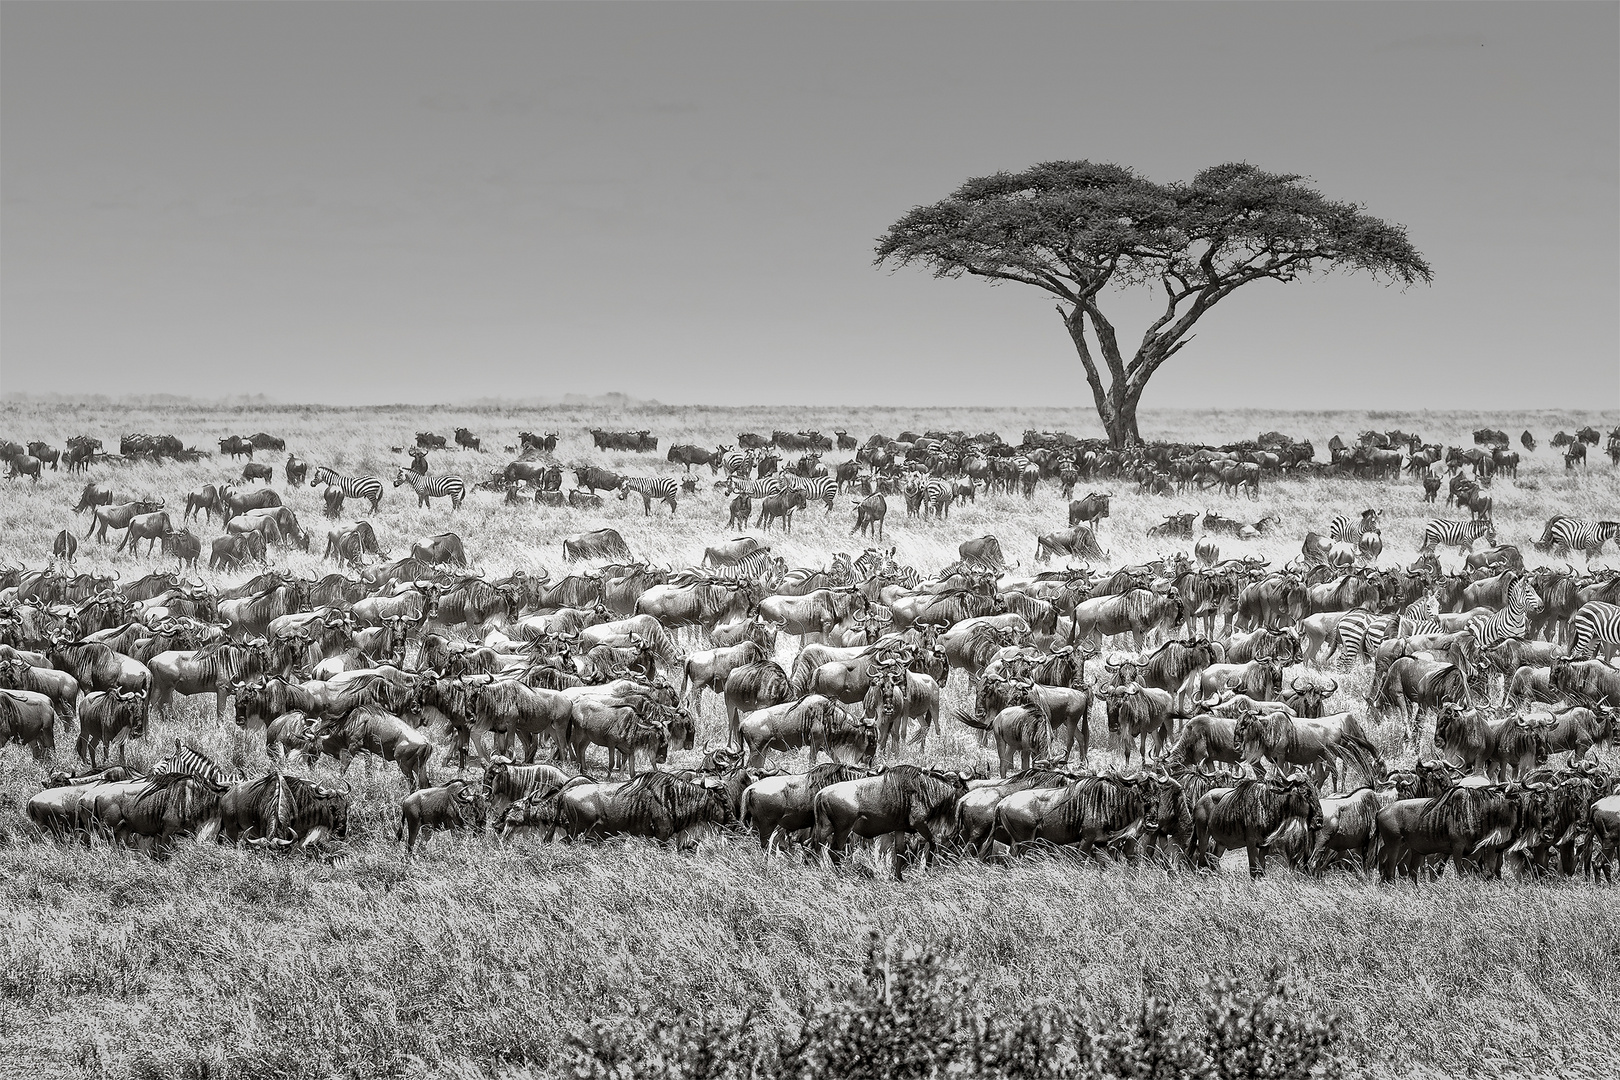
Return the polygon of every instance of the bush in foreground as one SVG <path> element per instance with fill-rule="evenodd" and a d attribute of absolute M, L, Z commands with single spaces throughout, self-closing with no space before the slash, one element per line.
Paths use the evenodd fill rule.
<path fill-rule="evenodd" d="M 784 1033 L 748 1014 L 739 1021 L 719 1021 L 707 1016 L 637 1016 L 634 1023 L 598 1024 L 572 1048 L 570 1071 L 581 1080 L 733 1080 L 838 1077 L 848 1080 L 1063 1080 L 1326 1080 L 1342 1075 L 1337 1017 L 1300 1014 L 1289 1006 L 1290 989 L 1276 966 L 1258 988 L 1246 988 L 1229 979 L 1211 982 L 1198 1026 L 1175 1025 L 1165 1004 L 1148 996 L 1128 1023 L 1106 1029 L 1077 1007 L 1050 1001 L 1013 1017 L 971 994 L 969 978 L 932 954 L 886 946 L 873 934 L 861 980 L 834 991 L 800 1016 L 797 1031 Z"/>

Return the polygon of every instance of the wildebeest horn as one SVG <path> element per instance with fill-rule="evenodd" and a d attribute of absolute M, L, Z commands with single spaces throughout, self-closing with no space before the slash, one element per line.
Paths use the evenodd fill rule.
<path fill-rule="evenodd" d="M 1330 696 L 1337 692 L 1338 686 L 1336 680 L 1329 678 L 1327 681 L 1328 685 L 1325 691 L 1326 695 Z"/>
<path fill-rule="evenodd" d="M 1300 677 L 1296 677 L 1291 680 L 1291 688 L 1297 692 L 1304 692 L 1307 688 L 1306 686 L 1301 684 L 1306 680 Z"/>

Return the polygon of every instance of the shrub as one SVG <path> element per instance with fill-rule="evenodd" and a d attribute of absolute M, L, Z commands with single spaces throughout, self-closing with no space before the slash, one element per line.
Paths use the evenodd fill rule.
<path fill-rule="evenodd" d="M 1229 978 L 1211 981 L 1196 1025 L 1176 1024 L 1166 1003 L 1148 996 L 1129 1023 L 1106 1031 L 1082 1007 L 1045 1001 L 1014 1014 L 972 995 L 970 979 L 932 954 L 896 949 L 873 936 L 860 982 L 830 990 L 800 1016 L 795 1030 L 775 1030 L 752 1012 L 732 1022 L 706 1015 L 653 1016 L 644 1012 L 616 1025 L 599 1023 L 575 1044 L 567 1065 L 580 1080 L 744 1080 L 767 1077 L 807 1079 L 834 1076 L 851 1080 L 1063 1080 L 1329 1080 L 1340 1075 L 1338 1019 L 1323 1015 L 1302 1016 L 1288 1004 L 1292 992 L 1276 966 L 1258 987 L 1246 987 Z"/>

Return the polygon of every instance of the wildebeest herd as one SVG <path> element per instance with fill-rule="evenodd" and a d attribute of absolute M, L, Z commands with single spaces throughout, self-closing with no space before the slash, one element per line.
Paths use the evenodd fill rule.
<path fill-rule="evenodd" d="M 220 439 L 220 458 L 249 458 L 240 482 L 134 499 L 110 478 L 88 481 L 73 511 L 91 518 L 83 538 L 64 528 L 46 567 L 0 571 L 0 743 L 22 742 L 54 773 L 27 809 L 42 835 L 166 847 L 181 835 L 304 852 L 342 849 L 352 793 L 343 777 L 357 755 L 393 761 L 407 786 L 396 821 L 408 851 L 428 831 L 461 828 L 579 840 L 622 834 L 678 839 L 700 826 L 744 829 L 769 850 L 795 844 L 836 861 L 857 838 L 883 842 L 895 868 L 943 854 L 996 859 L 1061 848 L 1101 860 L 1155 858 L 1201 866 L 1242 848 L 1255 875 L 1275 856 L 1318 874 L 1342 863 L 1389 879 L 1452 863 L 1458 872 L 1610 875 L 1620 848 L 1620 779 L 1611 756 L 1619 689 L 1620 573 L 1591 569 L 1620 524 L 1555 514 L 1537 536 L 1499 537 L 1491 481 L 1520 464 L 1505 432 L 1481 429 L 1470 447 L 1444 447 L 1397 430 L 1333 439 L 1324 463 L 1311 444 L 1274 432 L 1223 447 L 1160 443 L 1123 450 L 1060 433 L 1029 431 L 1014 445 L 991 433 L 740 433 L 733 445 L 667 447 L 673 474 L 625 476 L 593 463 L 557 461 L 558 433 L 520 432 L 510 463 L 471 480 L 428 467 L 451 440 L 423 431 L 387 479 L 426 506 L 484 490 L 518 501 L 606 512 L 601 490 L 675 513 L 705 467 L 735 530 L 792 529 L 795 514 L 853 493 L 853 534 L 878 545 L 793 567 L 761 536 L 718 537 L 682 567 L 652 565 L 609 526 L 562 538 L 558 573 L 478 573 L 458 533 L 435 533 L 395 558 L 368 520 L 331 523 L 323 553 L 338 569 L 310 578 L 273 566 L 269 553 L 314 541 L 254 454 L 280 454 L 287 489 L 317 488 L 332 519 L 352 500 L 377 513 L 386 479 L 303 460 L 267 433 Z M 1297 558 L 1221 557 L 1221 541 L 1277 535 L 1280 518 L 1174 513 L 1146 533 L 1187 547 L 1135 565 L 1101 566 L 1114 486 L 1153 496 L 1207 490 L 1257 498 L 1263 484 L 1300 475 L 1383 481 L 1409 476 L 1468 516 L 1430 520 L 1409 563 L 1390 564 L 1377 508 L 1356 506 L 1304 534 Z M 949 566 L 914 568 L 883 543 L 890 497 L 920 522 L 991 493 L 1031 498 L 1045 484 L 1069 502 L 1066 526 L 1037 534 L 1032 570 L 1020 573 L 992 534 L 963 540 Z M 270 770 L 245 776 L 176 739 L 143 775 L 129 768 L 127 747 L 197 695 L 238 740 L 263 738 Z M 134 435 L 109 456 L 96 438 L 0 445 L 12 477 L 38 482 L 42 467 L 202 457 L 172 436 Z M 81 539 L 106 543 L 123 531 L 116 553 L 161 550 L 177 567 L 129 580 L 73 568 Z M 939 768 L 927 748 L 964 731 L 984 747 L 982 775 Z M 218 516 L 224 533 L 208 545 L 210 571 L 259 571 L 239 584 L 212 583 L 197 571 L 204 544 L 187 526 Z M 656 453 L 651 432 L 591 430 L 596 448 Z M 1590 428 L 1549 440 L 1573 470 L 1604 437 Z M 459 427 L 453 445 L 480 454 L 485 440 Z M 1536 567 L 1508 539 L 1561 562 Z M 56 733 L 74 736 L 75 774 Z M 1605 447 L 1620 465 L 1620 428 Z"/>

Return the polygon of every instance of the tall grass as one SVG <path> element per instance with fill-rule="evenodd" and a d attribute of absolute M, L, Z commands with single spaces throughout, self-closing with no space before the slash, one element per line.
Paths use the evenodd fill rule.
<path fill-rule="evenodd" d="M 579 1063 L 572 1048 L 598 1018 L 634 1030 L 750 1016 L 763 1034 L 793 1032 L 806 1011 L 859 978 L 872 929 L 971 973 L 973 1000 L 1010 1018 L 1053 1000 L 1083 1011 L 1106 1028 L 1137 1023 L 1144 994 L 1164 1002 L 1175 1024 L 1197 1024 L 1211 972 L 1262 985 L 1274 963 L 1296 982 L 1302 1011 L 1339 1013 L 1346 1059 L 1363 1075 L 1615 1075 L 1620 1069 L 1620 904 L 1586 883 L 1453 880 L 1378 888 L 1345 874 L 1312 881 L 1277 869 L 1265 880 L 1035 858 L 1007 868 L 945 861 L 896 885 L 861 859 L 839 871 L 773 859 L 734 837 L 709 837 L 691 854 L 632 840 L 580 847 L 438 835 L 408 863 L 392 836 L 401 779 L 389 764 L 351 768 L 357 803 L 350 857 L 330 865 L 185 844 L 166 862 L 101 847 L 86 851 L 38 841 L 21 810 L 45 772 L 17 746 L 0 749 L 0 1076 L 553 1076 Z M 738 410 L 532 411 L 274 409 L 226 411 L 0 406 L 0 436 L 24 441 L 93 431 L 114 447 L 122 431 L 170 431 L 201 447 L 230 432 L 273 431 L 303 458 L 347 471 L 385 471 L 416 430 L 471 426 L 491 448 L 515 442 L 518 429 L 562 431 L 561 461 L 590 460 L 635 473 L 672 471 L 658 456 L 593 452 L 585 426 L 647 427 L 669 442 L 734 443 L 736 431 L 845 427 L 862 439 L 872 430 L 994 429 L 1015 442 L 1025 426 L 1095 433 L 1095 420 L 1067 411 Z M 385 545 L 402 555 L 410 538 L 454 528 L 480 568 L 562 572 L 560 537 L 609 524 L 639 553 L 667 566 L 694 562 L 719 535 L 725 504 L 702 469 L 703 491 L 674 516 L 610 498 L 603 514 L 501 506 L 499 497 L 476 491 L 457 515 L 390 492 L 374 522 Z M 1145 529 L 1173 511 L 1211 509 L 1247 520 L 1277 512 L 1278 532 L 1251 545 L 1222 539 L 1224 553 L 1290 558 L 1303 531 L 1370 504 L 1386 510 L 1386 563 L 1409 562 L 1428 515 L 1417 485 L 1307 480 L 1268 484 L 1259 502 L 1218 497 L 1142 498 L 1121 482 L 1101 536 L 1112 566 L 1186 545 L 1146 539 Z M 1612 427 L 1620 415 L 1571 413 L 1520 417 L 1452 414 L 1159 414 L 1145 421 L 1153 436 L 1217 442 L 1275 428 L 1324 444 L 1330 433 L 1399 426 L 1448 443 L 1469 444 L 1472 427 L 1532 428 L 1543 445 L 1556 428 Z M 909 522 L 893 499 L 887 544 L 925 570 L 953 560 L 960 540 L 990 532 L 1029 571 L 1035 534 L 1067 524 L 1057 492 L 1045 485 L 1033 501 L 995 495 L 954 509 L 948 522 Z M 1620 483 L 1604 457 L 1572 476 L 1546 448 L 1493 488 L 1502 540 L 1525 546 L 1553 511 L 1614 518 Z M 40 566 L 85 481 L 48 473 L 40 486 L 0 481 L 0 555 Z M 202 698 L 160 722 L 131 759 L 147 762 L 177 734 L 250 771 L 265 767 L 263 748 L 214 723 Z M 159 494 L 177 511 L 187 489 L 240 472 L 226 461 L 99 467 L 91 476 L 126 494 Z M 833 550 L 856 551 L 847 496 L 830 517 L 813 506 L 772 543 L 793 564 L 824 566 Z M 959 727 L 928 748 L 930 761 L 987 769 L 990 751 Z M 125 579 L 171 562 L 118 555 L 85 541 L 80 566 L 117 569 Z M 506 455 L 436 452 L 432 465 L 475 477 Z M 323 529 L 317 491 L 283 492 L 306 525 Z M 1365 677 L 1346 679 L 1334 706 L 1357 708 Z M 1398 725 L 1376 724 L 1376 738 L 1391 757 L 1401 753 Z M 720 741 L 723 722 L 711 697 L 699 739 Z M 277 557 L 297 571 L 319 570 L 317 551 Z"/>

